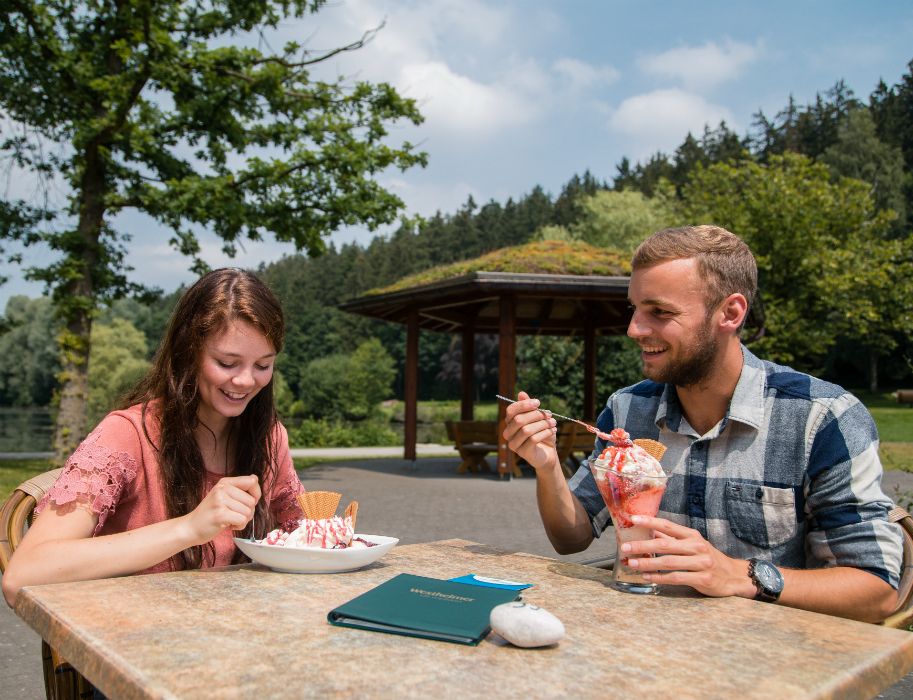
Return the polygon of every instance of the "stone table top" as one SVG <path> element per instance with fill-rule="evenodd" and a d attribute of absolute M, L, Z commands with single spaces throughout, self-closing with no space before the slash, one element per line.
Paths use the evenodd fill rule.
<path fill-rule="evenodd" d="M 396 547 L 375 564 L 356 572 L 318 575 L 283 574 L 252 565 L 28 587 L 19 594 L 15 611 L 109 698 L 374 697 L 498 697 L 711 698 L 870 698 L 913 669 L 913 633 L 737 598 L 705 598 L 687 589 L 665 588 L 658 596 L 640 596 L 612 590 L 608 571 L 527 554 L 506 552 L 461 539 Z M 469 573 L 536 584 L 522 593 L 525 601 L 544 607 L 563 621 L 568 635 L 556 646 L 540 649 L 516 649 L 494 634 L 475 647 L 333 626 L 327 622 L 327 612 L 401 572 L 446 579 Z"/>

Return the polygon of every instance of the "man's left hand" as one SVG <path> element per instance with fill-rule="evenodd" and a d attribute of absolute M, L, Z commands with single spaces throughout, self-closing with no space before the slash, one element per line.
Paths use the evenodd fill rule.
<path fill-rule="evenodd" d="M 631 520 L 637 525 L 645 526 L 654 530 L 654 539 L 629 542 L 622 545 L 622 555 L 627 557 L 629 566 L 642 572 L 647 580 L 658 584 L 687 585 L 705 595 L 716 597 L 736 595 L 753 599 L 757 590 L 747 574 L 748 561 L 731 558 L 712 546 L 697 530 L 677 524 L 665 519 L 634 515 Z"/>

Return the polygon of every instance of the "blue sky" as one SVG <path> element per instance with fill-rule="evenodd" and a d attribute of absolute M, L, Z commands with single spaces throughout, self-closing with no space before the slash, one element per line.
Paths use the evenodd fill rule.
<path fill-rule="evenodd" d="M 471 194 L 477 202 L 521 197 L 538 184 L 555 195 L 571 176 L 588 170 L 600 179 L 611 180 L 622 157 L 641 161 L 657 151 L 672 152 L 689 131 L 697 133 L 723 119 L 742 136 L 759 109 L 771 117 L 785 105 L 791 94 L 802 106 L 842 78 L 858 97 L 866 99 L 879 80 L 895 85 L 913 57 L 913 3 L 897 1 L 683 2 L 556 0 L 333 0 L 316 15 L 283 24 L 270 42 L 277 47 L 292 39 L 318 50 L 346 44 L 385 21 L 385 26 L 368 46 L 321 67 L 321 71 L 394 84 L 403 94 L 416 98 L 427 121 L 419 127 L 394 126 L 391 138 L 416 142 L 430 155 L 428 168 L 385 173 L 380 181 L 405 201 L 409 214 L 453 213 Z M 132 279 L 169 290 L 192 279 L 186 261 L 167 247 L 168 232 L 143 216 L 123 213 L 114 224 L 132 234 L 129 260 L 135 268 Z M 289 246 L 266 242 L 251 244 L 233 261 L 225 258 L 215 237 L 203 235 L 204 255 L 211 265 L 255 266 L 295 252 Z M 5 269 L 12 280 L 0 289 L 0 309 L 12 293 L 41 294 L 41 286 L 24 282 L 15 270 Z M 332 237 L 335 242 L 369 241 L 376 233 L 351 228 Z M 38 250 L 26 253 L 26 263 L 41 264 L 48 255 Z M 7 193 L 19 193 L 15 182 L 6 184 Z"/>

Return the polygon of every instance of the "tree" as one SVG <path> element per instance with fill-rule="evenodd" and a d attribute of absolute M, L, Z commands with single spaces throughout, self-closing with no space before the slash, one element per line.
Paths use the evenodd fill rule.
<path fill-rule="evenodd" d="M 550 409 L 566 415 L 581 416 L 583 411 L 584 364 L 583 360 L 584 348 L 581 338 L 549 336 L 520 336 L 518 344 L 517 356 L 518 370 L 518 386 L 532 395 L 540 398 Z M 625 336 L 598 336 L 597 341 L 597 369 L 596 373 L 597 407 L 614 391 L 642 380 L 640 353 L 639 347 Z"/>
<path fill-rule="evenodd" d="M 772 156 L 790 152 L 800 153 L 816 159 L 837 141 L 838 128 L 849 112 L 859 106 L 859 102 L 853 96 L 853 92 L 841 79 L 823 96 L 819 93 L 814 104 L 799 108 L 791 94 L 787 107 L 780 111 L 772 121 L 760 111 L 754 116 L 754 133 L 748 140 L 753 143 L 758 159 L 766 163 Z"/>
<path fill-rule="evenodd" d="M 860 108 L 851 111 L 839 128 L 837 141 L 824 152 L 821 159 L 835 175 L 865 181 L 871 185 L 874 202 L 878 209 L 890 209 L 898 215 L 893 231 L 899 235 L 903 233 L 906 225 L 906 203 L 904 199 L 904 182 L 911 177 L 903 172 L 903 156 L 899 147 L 883 143 L 877 135 L 873 118 L 869 110 Z"/>
<path fill-rule="evenodd" d="M 0 336 L 0 357 L 4 358 L 0 370 L 0 405 L 26 407 L 48 405 L 52 399 L 55 383 L 55 376 L 59 368 L 55 339 L 59 331 L 59 325 L 54 318 L 50 300 L 46 298 L 31 299 L 17 294 L 8 300 L 3 321 L 8 330 Z"/>
<path fill-rule="evenodd" d="M 286 13 L 298 18 L 317 11 L 325 0 L 179 1 L 69 2 L 65 0 L 9 0 L 0 14 L 0 107 L 13 123 L 1 145 L 4 155 L 35 176 L 59 176 L 69 188 L 67 205 L 59 209 L 45 202 L 5 201 L 0 211 L 3 238 L 18 245 L 44 244 L 60 258 L 45 267 L 27 269 L 26 277 L 46 282 L 66 327 L 61 337 L 60 409 L 54 447 L 59 460 L 68 453 L 84 431 L 91 324 L 99 304 L 140 289 L 129 281 L 124 259 L 127 234 L 114 228 L 113 217 L 128 208 L 143 212 L 172 230 L 171 245 L 192 259 L 195 272 L 206 269 L 195 231 L 206 226 L 223 240 L 223 250 L 232 255 L 243 239 L 259 240 L 267 233 L 313 255 L 324 250 L 323 237 L 343 225 L 363 224 L 371 228 L 393 221 L 403 202 L 372 179 L 386 167 L 408 168 L 426 161 L 408 142 L 397 148 L 387 144 L 387 125 L 400 119 L 421 123 L 418 108 L 388 85 L 311 79 L 312 66 L 342 51 L 357 49 L 373 34 L 331 52 L 313 53 L 292 42 L 276 53 L 235 44 L 245 32 L 249 37 L 276 27 Z"/>
<path fill-rule="evenodd" d="M 600 191 L 581 200 L 580 207 L 583 213 L 578 222 L 570 227 L 570 233 L 573 238 L 598 246 L 612 248 L 629 255 L 652 232 L 674 225 L 677 221 L 673 203 L 674 197 L 671 186 L 660 183 L 655 188 L 657 194 L 650 199 L 636 190 L 612 191 Z"/>
<path fill-rule="evenodd" d="M 895 277 L 895 266 L 909 255 L 909 244 L 888 245 L 885 239 L 892 216 L 885 212 L 876 213 L 869 183 L 845 178 L 833 181 L 827 167 L 799 154 L 771 156 L 767 165 L 752 162 L 697 168 L 684 192 L 683 208 L 686 220 L 719 223 L 743 238 L 751 247 L 758 262 L 760 291 L 766 318 L 766 335 L 756 343 L 760 352 L 771 359 L 814 372 L 819 371 L 827 354 L 841 336 L 858 339 L 880 354 L 880 344 L 893 334 L 909 335 L 910 285 Z"/>
<path fill-rule="evenodd" d="M 908 346 L 913 339 L 913 237 L 885 241 L 876 237 L 860 235 L 850 245 L 834 252 L 842 259 L 829 286 L 839 305 L 844 309 L 844 335 L 867 351 L 868 359 L 868 391 L 877 392 L 879 384 L 879 361 L 892 355 L 903 342 Z"/>
<path fill-rule="evenodd" d="M 883 142 L 900 148 L 904 159 L 906 175 L 904 184 L 908 229 L 913 228 L 913 59 L 907 64 L 907 71 L 901 78 L 900 82 L 890 89 L 882 80 L 870 97 L 870 107 L 878 135 Z"/>
<path fill-rule="evenodd" d="M 393 383 L 396 373 L 393 359 L 376 338 L 368 338 L 359 344 L 351 354 L 337 353 L 316 359 L 303 368 L 300 399 L 303 411 L 310 417 L 337 420 L 343 419 L 362 420 L 371 416 L 381 401 L 391 397 Z"/>
<path fill-rule="evenodd" d="M 88 410 L 90 422 L 95 423 L 108 412 L 116 407 L 122 398 L 148 371 L 150 364 L 147 358 L 148 353 L 145 335 L 127 320 L 118 318 L 107 324 L 99 323 L 93 324 L 88 382 L 89 388 Z"/>

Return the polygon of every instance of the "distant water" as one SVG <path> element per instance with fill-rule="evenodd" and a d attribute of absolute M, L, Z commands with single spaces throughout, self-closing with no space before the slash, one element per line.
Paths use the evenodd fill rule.
<path fill-rule="evenodd" d="M 51 451 L 53 436 L 53 418 L 50 410 L 39 408 L 22 408 L 0 407 L 0 452 L 42 452 Z"/>

